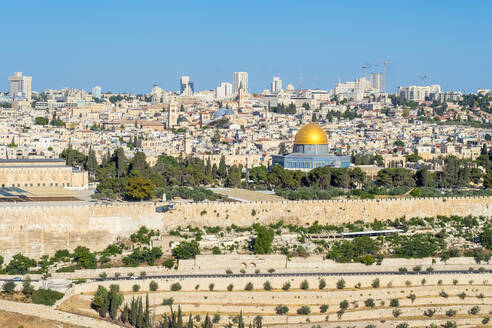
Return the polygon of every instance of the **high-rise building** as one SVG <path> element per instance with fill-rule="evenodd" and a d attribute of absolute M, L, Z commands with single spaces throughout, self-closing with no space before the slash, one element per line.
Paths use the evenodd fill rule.
<path fill-rule="evenodd" d="M 178 116 L 179 107 L 177 102 L 173 99 L 172 99 L 169 104 L 168 111 L 167 128 L 169 129 L 175 126 L 176 126 L 177 122 Z"/>
<path fill-rule="evenodd" d="M 15 72 L 13 76 L 9 77 L 10 89 L 10 96 L 14 98 L 26 98 L 29 102 L 31 99 L 31 85 L 32 77 L 28 76 L 23 76 L 21 72 Z"/>
<path fill-rule="evenodd" d="M 219 99 L 227 98 L 232 97 L 233 94 L 232 89 L 232 84 L 227 82 L 221 82 L 221 85 L 216 88 L 216 98 Z"/>
<path fill-rule="evenodd" d="M 235 94 L 239 93 L 240 88 L 243 92 L 248 93 L 248 73 L 246 72 L 234 72 L 233 77 L 233 94 Z"/>
<path fill-rule="evenodd" d="M 188 76 L 181 76 L 180 81 L 180 94 L 186 96 L 191 96 L 194 92 L 194 85 L 192 81 L 190 81 L 190 77 Z"/>
<path fill-rule="evenodd" d="M 418 101 L 422 101 L 429 100 L 437 94 L 441 93 L 441 89 L 440 85 L 431 85 L 429 86 L 413 86 L 401 87 L 403 86 L 398 87 L 397 94 L 400 97 L 409 100 Z"/>
<path fill-rule="evenodd" d="M 371 89 L 378 91 L 382 91 L 382 74 L 380 73 L 370 73 L 369 79 L 370 81 L 370 85 Z"/>
<path fill-rule="evenodd" d="M 274 78 L 273 76 L 273 80 L 271 84 L 271 92 L 274 93 L 279 93 L 282 89 L 282 81 L 279 77 L 275 76 Z"/>
<path fill-rule="evenodd" d="M 100 99 L 102 95 L 102 91 L 101 87 L 97 86 L 96 86 L 92 88 L 92 97 L 98 99 Z"/>

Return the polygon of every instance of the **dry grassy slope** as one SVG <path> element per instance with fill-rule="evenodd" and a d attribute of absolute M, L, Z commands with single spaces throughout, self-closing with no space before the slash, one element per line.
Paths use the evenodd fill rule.
<path fill-rule="evenodd" d="M 177 280 L 157 280 L 160 290 L 149 293 L 148 286 L 149 281 L 124 281 L 119 283 L 128 301 L 134 295 L 145 296 L 148 292 L 150 303 L 157 316 L 168 313 L 171 308 L 161 305 L 163 298 L 173 297 L 175 309 L 179 304 L 185 313 L 199 314 L 203 317 L 207 313 L 211 314 L 220 313 L 222 318 L 221 324 L 226 324 L 230 317 L 242 311 L 248 322 L 256 315 L 262 315 L 265 326 L 289 327 L 310 327 L 315 324 L 319 324 L 323 327 L 349 326 L 364 327 L 371 323 L 379 327 L 394 327 L 398 322 L 406 321 L 413 327 L 425 327 L 432 322 L 443 323 L 449 320 L 455 320 L 461 328 L 479 326 L 482 319 L 492 311 L 492 276 L 488 274 L 471 274 L 467 275 L 428 275 L 412 276 L 406 275 L 380 276 L 380 288 L 370 287 L 376 276 L 344 276 L 347 288 L 340 290 L 335 288 L 337 282 L 340 277 L 325 277 L 327 288 L 318 290 L 319 277 L 304 278 L 300 277 L 240 278 L 228 279 L 224 278 L 185 280 L 179 281 L 183 288 L 180 292 L 171 292 L 168 287 Z M 62 304 L 63 309 L 72 312 L 95 315 L 88 306 L 98 284 L 89 284 L 85 286 L 77 286 L 72 297 Z M 393 315 L 393 308 L 388 305 L 393 298 L 398 298 L 401 314 L 397 319 Z M 336 313 L 342 300 L 346 300 L 351 304 L 340 319 Z M 288 315 L 275 315 L 275 307 L 281 304 L 289 306 Z M 308 305 L 312 313 L 308 316 L 297 315 L 296 310 L 304 305 Z M 373 298 L 377 306 L 373 309 L 365 307 L 364 301 L 369 298 Z M 436 313 L 431 319 L 423 315 L 425 309 L 436 309 Z M 473 315 L 467 313 L 475 304 L 481 308 L 479 314 Z M 300 283 L 306 279 L 309 284 L 309 290 L 299 290 Z M 136 283 L 142 287 L 138 294 L 131 292 L 131 286 Z M 263 290 L 263 283 L 268 280 L 274 289 L 270 291 Z M 250 281 L 254 284 L 255 290 L 245 292 L 244 287 Z M 291 283 L 291 288 L 288 292 L 280 289 L 287 280 Z M 447 310 L 455 310 L 458 314 L 452 318 L 445 315 Z M 329 305 L 327 313 L 321 313 L 319 307 L 323 304 Z M 233 292 L 227 291 L 227 285 L 234 284 Z M 417 296 L 413 303 L 408 297 L 412 293 Z M 448 298 L 439 296 L 440 291 L 446 291 Z M 467 295 L 463 300 L 457 296 L 463 292 Z M 214 290 L 210 291 L 208 286 L 214 283 Z M 353 288 L 359 281 L 362 288 Z M 306 319 L 311 322 L 306 326 Z M 407 286 L 407 280 L 412 284 Z M 452 283 L 456 278 L 457 284 Z M 485 297 L 479 298 L 480 293 Z M 422 279 L 426 280 L 422 286 Z"/>

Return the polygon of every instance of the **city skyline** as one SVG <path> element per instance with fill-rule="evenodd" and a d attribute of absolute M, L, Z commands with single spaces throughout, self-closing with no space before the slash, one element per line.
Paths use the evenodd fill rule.
<path fill-rule="evenodd" d="M 474 91 L 478 88 L 490 88 L 491 68 L 486 62 L 492 48 L 484 42 L 491 31 L 485 16 L 490 10 L 491 4 L 477 2 L 443 7 L 439 2 L 428 3 L 418 2 L 411 5 L 386 3 L 373 9 L 369 3 L 357 2 L 350 4 L 312 2 L 300 8 L 295 2 L 270 3 L 259 6 L 218 2 L 205 5 L 195 1 L 189 6 L 148 2 L 144 5 L 125 2 L 109 2 L 92 6 L 91 1 L 80 4 L 63 3 L 56 1 L 41 5 L 31 1 L 5 4 L 5 10 L 12 12 L 23 12 L 26 21 L 15 33 L 3 36 L 11 51 L 0 53 L 0 59 L 4 64 L 0 69 L 0 75 L 5 76 L 15 71 L 22 71 L 36 79 L 32 90 L 56 89 L 70 87 L 88 90 L 98 84 L 104 91 L 146 93 L 155 82 L 166 90 L 178 90 L 178 78 L 188 74 L 194 82 L 196 90 L 213 90 L 223 81 L 232 82 L 232 73 L 238 71 L 249 72 L 249 90 L 256 93 L 268 89 L 273 76 L 279 76 L 285 85 L 292 84 L 298 89 L 301 73 L 304 87 L 330 89 L 339 81 L 350 81 L 365 75 L 364 67 L 368 62 L 374 66 L 368 72 L 382 72 L 382 66 L 374 67 L 378 60 L 389 60 L 386 91 L 395 92 L 400 85 L 420 85 L 420 75 L 427 75 L 426 84 L 442 84 L 443 90 Z M 0 24 L 6 29 L 13 24 L 14 15 L 8 15 Z M 460 25 L 454 24 L 463 17 L 475 17 Z M 8 83 L 1 81 L 0 90 L 8 91 Z M 186 22 L 187 29 L 177 28 L 179 22 Z"/>

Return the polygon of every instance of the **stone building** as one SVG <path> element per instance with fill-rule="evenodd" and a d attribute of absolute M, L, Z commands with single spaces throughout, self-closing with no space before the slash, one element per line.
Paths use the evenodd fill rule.
<path fill-rule="evenodd" d="M 15 187 L 20 188 L 28 188 L 65 187 L 82 188 L 86 189 L 88 186 L 88 173 L 85 171 L 81 171 L 66 165 L 64 160 L 60 159 L 0 159 L 0 187 L 5 188 L 11 188 Z"/>

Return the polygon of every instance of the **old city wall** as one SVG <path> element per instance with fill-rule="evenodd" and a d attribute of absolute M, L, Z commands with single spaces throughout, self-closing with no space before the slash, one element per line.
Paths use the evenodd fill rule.
<path fill-rule="evenodd" d="M 298 201 L 237 203 L 210 202 L 177 204 L 176 209 L 162 212 L 162 206 L 151 203 L 128 203 L 105 205 L 88 204 L 84 205 L 30 206 L 23 204 L 14 204 L 0 207 L 0 254 L 8 259 L 18 252 L 34 257 L 53 253 L 58 249 L 72 249 L 81 244 L 94 250 L 100 250 L 120 237 L 128 236 L 141 226 L 166 231 L 179 226 L 229 226 L 233 224 L 241 226 L 248 226 L 254 223 L 270 224 L 282 220 L 286 223 L 299 224 L 312 223 L 317 221 L 321 224 L 337 224 L 361 220 L 366 222 L 403 217 L 421 217 L 441 215 L 457 215 L 492 216 L 492 197 L 462 197 L 458 198 L 362 200 Z"/>

